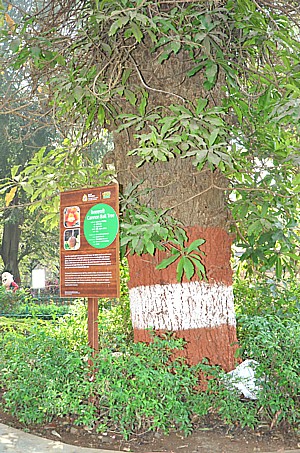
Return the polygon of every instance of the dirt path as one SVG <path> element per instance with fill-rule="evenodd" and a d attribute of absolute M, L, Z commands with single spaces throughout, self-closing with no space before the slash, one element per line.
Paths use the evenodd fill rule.
<path fill-rule="evenodd" d="M 183 453 L 237 453 L 270 452 L 283 452 L 284 450 L 300 448 L 300 437 L 293 432 L 276 429 L 271 432 L 267 426 L 262 426 L 254 432 L 248 429 L 241 429 L 237 427 L 231 428 L 225 425 L 219 420 L 212 418 L 207 419 L 197 426 L 192 434 L 186 437 L 177 432 L 172 432 L 167 436 L 160 433 L 141 433 L 124 442 L 119 434 L 111 432 L 100 434 L 94 430 L 76 426 L 69 418 L 57 419 L 48 424 L 36 426 L 25 426 L 9 415 L 0 411 L 0 422 L 13 427 L 54 440 L 58 440 L 72 445 L 120 451 L 128 451 L 142 453 L 156 452 Z"/>

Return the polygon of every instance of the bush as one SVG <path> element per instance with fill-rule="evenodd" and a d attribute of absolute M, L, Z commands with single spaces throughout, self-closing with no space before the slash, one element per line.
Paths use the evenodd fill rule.
<path fill-rule="evenodd" d="M 10 314 L 16 312 L 19 308 L 20 304 L 25 304 L 31 300 L 31 294 L 26 290 L 20 289 L 16 292 L 8 291 L 2 286 L 0 286 L 0 314 Z"/>
<path fill-rule="evenodd" d="M 0 383 L 4 390 L 4 407 L 24 423 L 40 423 L 50 419 L 54 416 L 63 416 L 71 413 L 79 416 L 89 410 L 88 403 L 88 397 L 90 393 L 90 383 L 88 377 L 87 363 L 84 358 L 87 353 L 86 349 L 71 351 L 64 347 L 62 343 L 43 329 L 42 324 L 30 325 L 30 331 L 27 331 L 27 335 L 23 335 L 15 331 L 2 334 L 0 338 Z"/>
<path fill-rule="evenodd" d="M 187 435 L 192 429 L 192 418 L 194 414 L 202 415 L 207 414 L 210 406 L 210 396 L 197 391 L 199 372 L 199 366 L 188 367 L 181 358 L 170 360 L 174 350 L 183 349 L 183 340 L 165 339 L 154 337 L 153 342 L 148 345 L 144 343 L 132 344 L 123 348 L 123 352 L 112 354 L 109 349 L 101 350 L 95 361 L 95 386 L 93 390 L 97 408 L 96 421 L 102 431 L 114 426 L 126 437 L 135 432 L 160 429 L 164 432 L 168 432 L 172 428 L 180 429 Z"/>
<path fill-rule="evenodd" d="M 252 427 L 263 421 L 273 425 L 284 422 L 296 427 L 300 420 L 300 354 L 299 343 L 300 337 L 299 286 L 295 284 L 285 287 L 273 288 L 269 282 L 258 283 L 252 287 L 246 282 L 235 283 L 240 357 L 254 359 L 259 363 L 256 374 L 260 390 L 255 401 L 246 400 L 236 391 L 228 388 L 224 371 L 204 363 L 189 368 L 181 358 L 174 359 L 174 351 L 183 348 L 183 341 L 172 338 L 153 338 L 153 342 L 148 345 L 141 343 L 133 344 L 131 340 L 132 329 L 129 316 L 128 294 L 124 294 L 119 305 L 106 300 L 100 300 L 99 324 L 100 350 L 93 361 L 95 372 L 86 364 L 92 352 L 87 348 L 87 308 L 85 300 L 79 300 L 70 307 L 70 313 L 51 322 L 28 319 L 14 321 L 0 317 L 0 384 L 5 389 L 4 406 L 25 423 L 39 423 L 57 416 L 70 415 L 76 418 L 78 424 L 96 427 L 100 431 L 111 429 L 121 432 L 127 437 L 142 430 L 161 430 L 167 433 L 172 427 L 188 434 L 193 428 L 192 421 L 195 414 L 201 418 L 211 412 L 219 415 L 226 423 Z M 207 380 L 207 391 L 199 391 L 199 376 Z"/>
<path fill-rule="evenodd" d="M 281 317 L 289 317 L 299 312 L 300 308 L 300 284 L 295 280 L 279 281 L 270 279 L 253 281 L 246 279 L 241 279 L 237 278 L 234 283 L 234 288 L 235 306 L 237 317 L 241 314 L 254 315 L 260 315 L 275 314 Z"/>
<path fill-rule="evenodd" d="M 300 350 L 299 346 L 300 338 L 300 311 L 292 317 L 282 319 L 276 315 L 256 316 L 243 315 L 240 319 L 241 328 L 243 335 L 243 343 L 241 349 L 242 356 L 256 360 L 259 364 L 256 370 L 256 376 L 262 389 L 258 394 L 258 399 L 257 404 L 260 409 L 261 416 L 268 420 L 273 424 L 282 421 L 292 424 L 299 424 L 300 420 L 300 402 L 299 398 L 300 390 Z"/>
<path fill-rule="evenodd" d="M 300 422 L 300 403 L 299 399 L 300 389 L 300 286 L 297 281 L 276 282 L 272 280 L 260 281 L 253 283 L 246 280 L 237 280 L 234 287 L 237 316 L 237 329 L 240 348 L 239 354 L 242 359 L 250 358 L 255 360 L 260 364 L 256 369 L 256 375 L 261 389 L 258 395 L 258 399 L 253 406 L 259 415 L 259 419 L 267 420 L 271 426 L 278 424 L 282 421 L 295 425 Z"/>
<path fill-rule="evenodd" d="M 97 425 L 99 431 L 110 428 L 118 430 L 126 437 L 142 428 L 148 430 L 161 429 L 166 432 L 172 427 L 181 428 L 186 434 L 192 430 L 191 416 L 195 413 L 207 413 L 210 403 L 206 396 L 196 391 L 198 371 L 197 367 L 189 367 L 179 359 L 171 361 L 170 357 L 174 350 L 182 347 L 182 340 L 161 339 L 155 338 L 152 344 L 129 344 L 122 342 L 118 345 L 119 353 L 113 355 L 109 349 L 102 349 L 94 360 L 95 372 L 94 379 L 90 379 L 91 371 L 86 364 L 90 351 L 82 345 L 73 350 L 67 345 L 63 345 L 61 339 L 51 334 L 49 324 L 30 325 L 26 335 L 11 331 L 3 333 L 0 340 L 0 384 L 5 389 L 3 406 L 21 421 L 27 423 L 41 423 L 55 416 L 70 415 L 76 417 L 77 423 L 92 426 Z"/>

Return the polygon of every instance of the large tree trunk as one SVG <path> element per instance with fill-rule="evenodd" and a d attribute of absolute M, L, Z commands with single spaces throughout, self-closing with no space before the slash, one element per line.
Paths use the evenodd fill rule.
<path fill-rule="evenodd" d="M 127 157 L 127 152 L 136 145 L 130 133 L 115 135 L 115 146 L 114 159 L 120 183 L 124 188 L 130 183 L 144 180 L 143 186 L 154 189 L 145 203 L 154 208 L 171 208 L 170 214 L 183 223 L 190 242 L 201 237 L 206 240 L 203 249 L 205 253 L 204 263 L 206 268 L 207 281 L 200 281 L 195 275 L 190 282 L 184 280 L 180 283 L 176 281 L 176 263 L 164 270 L 154 270 L 163 257 L 160 252 L 153 256 L 129 256 L 130 275 L 129 288 L 131 312 L 136 341 L 149 341 L 149 329 L 160 331 L 172 331 L 187 341 L 185 354 L 189 362 L 195 364 L 206 358 L 213 364 L 220 364 L 226 371 L 235 367 L 234 355 L 237 345 L 232 286 L 232 272 L 230 267 L 231 239 L 229 232 L 229 216 L 226 204 L 226 194 L 227 180 L 218 170 L 212 171 L 206 167 L 199 173 L 188 159 L 173 158 L 166 162 L 159 162 L 144 165 L 140 168 L 136 168 L 133 159 Z M 172 92 L 192 101 L 196 97 L 204 97 L 202 83 L 199 77 L 192 80 L 185 77 L 187 58 L 183 53 L 159 65 L 145 46 L 144 53 L 135 55 L 135 60 L 139 62 L 139 70 L 148 84 L 158 90 Z M 178 98 L 155 91 L 149 90 L 149 102 L 151 107 L 178 102 Z M 210 93 L 211 99 L 218 99 L 220 86 L 216 86 L 215 90 Z"/>
<path fill-rule="evenodd" d="M 184 354 L 190 364 L 196 364 L 207 358 L 210 363 L 219 365 L 228 370 L 232 369 L 235 364 L 234 354 L 236 347 L 235 314 L 234 313 L 231 272 L 229 264 L 231 239 L 229 235 L 221 228 L 212 228 L 190 227 L 187 231 L 191 241 L 201 237 L 207 239 L 203 249 L 206 254 L 204 261 L 208 276 L 207 283 L 194 277 L 190 283 L 184 280 L 181 284 L 176 281 L 176 263 L 164 270 L 159 271 L 154 269 L 163 257 L 161 253 L 157 253 L 154 257 L 135 255 L 129 258 L 130 274 L 129 290 L 135 341 L 149 341 L 151 337 L 149 329 L 159 332 L 175 332 L 177 337 L 185 338 L 186 343 Z"/>

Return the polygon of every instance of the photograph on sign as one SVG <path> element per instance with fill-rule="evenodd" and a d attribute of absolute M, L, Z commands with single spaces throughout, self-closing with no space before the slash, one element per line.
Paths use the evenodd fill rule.
<path fill-rule="evenodd" d="M 80 229 L 69 229 L 64 231 L 64 249 L 67 250 L 78 250 L 80 247 Z"/>
<path fill-rule="evenodd" d="M 77 206 L 72 206 L 70 207 L 66 207 L 64 210 L 64 225 L 66 228 L 78 226 L 80 225 L 80 208 Z"/>

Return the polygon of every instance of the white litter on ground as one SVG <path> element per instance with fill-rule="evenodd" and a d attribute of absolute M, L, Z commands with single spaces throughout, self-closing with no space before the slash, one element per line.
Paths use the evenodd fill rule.
<path fill-rule="evenodd" d="M 233 387 L 239 390 L 244 396 L 246 398 L 253 400 L 257 400 L 257 395 L 260 389 L 255 378 L 255 370 L 258 364 L 255 360 L 247 359 L 230 372 L 226 374 L 226 383 L 228 384 L 228 388 Z"/>

